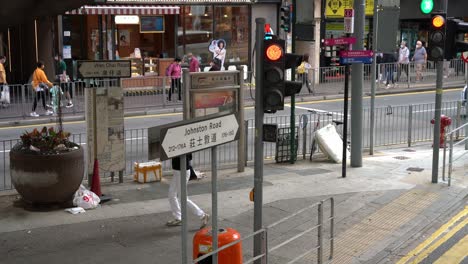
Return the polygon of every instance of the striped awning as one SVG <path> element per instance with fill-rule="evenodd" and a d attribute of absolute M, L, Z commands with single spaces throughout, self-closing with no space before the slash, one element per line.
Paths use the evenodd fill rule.
<path fill-rule="evenodd" d="M 180 7 L 176 6 L 166 6 L 144 5 L 133 5 L 129 6 L 117 5 L 108 5 L 102 6 L 96 5 L 98 6 L 82 6 L 81 8 L 66 12 L 66 14 L 73 15 L 164 15 L 179 14 Z"/>

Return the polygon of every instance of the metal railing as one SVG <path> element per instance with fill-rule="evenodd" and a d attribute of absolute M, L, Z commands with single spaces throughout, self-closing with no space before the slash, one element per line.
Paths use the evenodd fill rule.
<path fill-rule="evenodd" d="M 448 186 L 451 186 L 452 173 L 453 167 L 453 163 L 459 159 L 464 155 L 468 153 L 468 136 L 463 139 L 456 142 L 457 134 L 463 129 L 465 129 L 465 132 L 468 133 L 468 123 L 464 123 L 466 124 L 457 127 L 446 134 L 445 134 L 444 138 L 444 142 L 445 146 L 447 143 L 447 139 L 449 139 L 449 145 L 448 150 L 449 148 L 448 171 Z M 464 150 L 466 151 L 462 154 L 456 159 L 455 160 L 453 156 L 454 152 L 454 148 L 463 143 L 465 143 Z M 443 160 L 443 165 L 442 173 L 443 181 L 445 181 L 446 159 L 447 146 L 444 147 Z"/>
<path fill-rule="evenodd" d="M 422 142 L 431 142 L 433 135 L 433 127 L 431 123 L 434 113 L 434 104 L 418 104 L 420 105 L 378 107 L 375 111 L 375 129 L 374 146 L 378 147 L 404 144 L 409 147 Z M 304 115 L 308 118 L 307 126 L 304 127 L 300 115 L 296 116 L 296 126 L 302 126 L 298 131 L 299 135 L 297 155 L 304 157 L 309 154 L 315 124 L 320 120 L 320 127 L 331 124 L 333 120 L 342 120 L 342 111 L 331 111 L 325 115 L 321 115 L 310 113 Z M 146 128 L 130 129 L 125 131 L 126 157 L 125 175 L 133 174 L 134 162 L 148 161 L 147 148 L 148 141 Z M 12 189 L 9 173 L 9 150 L 18 140 L 0 140 L 0 190 Z M 224 168 L 237 166 L 237 142 L 232 142 L 218 147 L 218 163 Z M 443 102 L 442 107 L 442 114 L 452 117 L 456 121 L 448 127 L 449 130 L 461 125 L 462 103 L 454 101 L 455 102 Z M 253 161 L 254 155 L 254 120 L 249 118 L 246 122 L 246 163 Z M 211 152 L 207 150 L 197 152 L 193 156 L 193 166 L 200 170 L 209 170 L 211 162 Z M 370 119 L 370 109 L 364 109 L 363 147 L 367 149 L 370 145 L 369 135 Z M 290 116 L 269 116 L 265 118 L 265 124 L 271 123 L 276 124 L 280 127 L 290 127 Z M 267 142 L 264 147 L 264 158 L 272 161 L 276 152 L 276 144 Z M 72 134 L 72 140 L 86 148 L 86 133 Z M 455 140 L 466 136 L 466 132 L 462 130 L 455 130 Z M 170 171 L 170 162 L 166 161 L 162 163 L 164 171 Z M 101 173 L 104 177 L 113 176 L 109 173 Z"/>
<path fill-rule="evenodd" d="M 229 243 L 215 250 L 194 259 L 191 263 L 195 264 L 216 254 L 230 247 L 254 238 L 258 235 L 262 235 L 263 249 L 263 254 L 251 256 L 243 262 L 245 264 L 252 263 L 257 260 L 261 259 L 263 263 L 269 263 L 269 256 L 283 248 L 297 241 L 301 238 L 316 230 L 316 244 L 310 247 L 303 252 L 295 254 L 287 254 L 290 255 L 295 255 L 293 259 L 286 262 L 289 264 L 295 263 L 306 257 L 310 260 L 315 259 L 317 264 L 328 263 L 332 261 L 334 252 L 335 226 L 335 213 L 334 198 L 330 197 L 321 201 L 308 206 L 289 215 L 253 233 L 249 234 L 242 238 Z M 299 232 L 294 231 L 298 226 L 291 227 L 287 232 L 295 232 L 291 237 L 271 247 L 269 239 L 274 228 L 286 223 L 290 223 L 291 219 L 305 213 L 306 211 L 317 208 L 317 223 L 311 218 L 300 224 L 303 225 L 312 223 L 312 225 Z M 329 215 L 325 216 L 324 207 L 329 201 Z M 325 257 L 325 249 L 328 249 L 327 257 Z M 306 242 L 312 242 L 307 237 Z M 291 251 L 291 248 L 286 249 Z"/>

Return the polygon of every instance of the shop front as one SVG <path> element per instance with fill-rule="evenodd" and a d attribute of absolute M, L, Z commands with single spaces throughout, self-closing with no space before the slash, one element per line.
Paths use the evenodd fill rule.
<path fill-rule="evenodd" d="M 172 61 L 177 57 L 184 59 L 187 53 L 192 53 L 199 58 L 202 71 L 207 71 L 211 60 L 216 57 L 223 63 L 223 70 L 232 69 L 239 65 L 250 65 L 249 53 L 250 19 L 251 7 L 247 4 L 241 4 L 208 5 L 183 5 L 179 6 L 169 5 L 130 5 L 126 6 L 120 5 L 86 6 L 70 11 L 63 18 L 63 53 L 65 59 L 70 61 L 81 59 L 95 60 L 104 59 L 124 59 L 132 61 L 132 78 L 139 78 L 139 81 L 126 80 L 122 85 L 130 87 L 139 86 L 143 83 L 152 85 L 143 79 L 165 75 L 165 70 Z M 222 55 L 217 54 L 215 50 L 223 50 Z"/>

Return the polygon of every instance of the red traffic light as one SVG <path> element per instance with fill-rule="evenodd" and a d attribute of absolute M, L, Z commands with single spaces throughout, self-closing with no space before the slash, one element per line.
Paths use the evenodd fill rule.
<path fill-rule="evenodd" d="M 431 22 L 433 27 L 438 28 L 440 28 L 444 26 L 446 21 L 444 17 L 440 15 L 437 15 L 432 17 L 432 21 Z"/>
<path fill-rule="evenodd" d="M 283 55 L 283 51 L 282 47 L 277 44 L 271 44 L 273 45 L 268 46 L 266 50 L 266 58 L 271 61 L 277 61 L 281 59 Z"/>

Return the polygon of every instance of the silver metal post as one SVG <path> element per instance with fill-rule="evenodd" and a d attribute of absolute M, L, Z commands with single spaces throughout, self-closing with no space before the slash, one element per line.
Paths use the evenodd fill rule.
<path fill-rule="evenodd" d="M 450 145 L 449 160 L 448 177 L 448 186 L 451 186 L 451 178 L 452 172 L 453 154 L 453 133 L 451 133 L 450 136 Z"/>
<path fill-rule="evenodd" d="M 246 139 L 245 134 L 241 132 L 245 131 L 244 130 L 244 99 L 243 90 L 244 84 L 243 71 L 243 67 L 237 67 L 238 72 L 239 70 L 238 76 L 240 84 L 240 89 L 238 94 L 239 98 L 238 102 L 239 102 L 238 110 L 239 120 L 239 138 L 237 143 L 238 145 L 238 172 L 244 172 L 245 168 L 245 164 L 244 162 L 246 154 L 246 150 L 244 147 Z"/>
<path fill-rule="evenodd" d="M 413 105 L 409 105 L 408 122 L 408 141 L 407 143 L 408 147 L 411 147 L 412 139 L 412 132 L 413 114 Z"/>
<path fill-rule="evenodd" d="M 446 149 L 448 148 L 444 147 L 443 150 L 443 157 L 442 172 L 442 179 L 445 183 L 445 175 L 446 159 Z M 444 136 L 444 142 L 446 142 L 447 138 L 448 137 Z"/>
<path fill-rule="evenodd" d="M 363 109 L 363 64 L 353 64 L 352 69 L 351 116 L 351 167 L 362 167 L 362 131 Z M 365 13 L 364 14 L 365 0 L 354 0 L 355 19 L 354 32 L 357 40 L 355 45 L 352 46 L 357 50 L 363 50 L 364 29 Z"/>
<path fill-rule="evenodd" d="M 263 143 L 262 139 L 263 131 L 263 121 L 264 117 L 263 108 L 263 94 L 262 90 L 263 86 L 263 50 L 264 42 L 263 40 L 265 20 L 264 18 L 256 18 L 256 39 L 255 37 L 256 42 L 255 65 L 256 76 L 255 81 L 256 86 L 255 93 L 255 150 L 254 185 L 254 232 L 262 229 L 263 224 L 262 219 L 263 193 Z M 256 235 L 254 239 L 254 256 L 262 255 L 262 244 L 263 246 L 262 236 Z M 254 263 L 261 263 L 261 260 Z"/>
<path fill-rule="evenodd" d="M 330 208 L 331 212 L 330 217 L 330 254 L 329 259 L 330 261 L 333 257 L 334 251 L 334 241 L 335 225 L 335 221 L 334 202 L 334 197 L 330 198 Z"/>
<path fill-rule="evenodd" d="M 244 154 L 245 162 L 245 166 L 249 165 L 248 164 L 248 142 L 249 126 L 248 128 L 249 121 L 247 120 L 244 121 L 245 135 L 244 145 L 245 151 L 245 156 Z"/>
<path fill-rule="evenodd" d="M 167 99 L 166 90 L 166 86 L 167 78 L 168 77 L 164 76 L 162 78 L 162 84 L 163 98 L 162 103 L 164 108 L 166 105 L 166 97 Z"/>
<path fill-rule="evenodd" d="M 21 100 L 22 110 L 23 114 L 22 112 L 23 117 L 26 117 L 27 113 L 28 113 L 26 109 L 25 111 L 25 107 L 30 107 L 28 106 L 30 105 L 26 106 L 26 93 L 27 85 L 21 85 L 22 92 L 21 95 Z"/>
<path fill-rule="evenodd" d="M 442 89 L 443 81 L 443 61 L 438 61 L 437 64 L 436 89 L 435 108 L 434 115 L 435 113 L 434 121 L 435 119 L 434 126 L 433 153 L 432 172 L 432 183 L 438 183 L 438 170 L 439 158 L 440 136 L 440 128 L 441 122 L 440 122 L 443 88 Z"/>
<path fill-rule="evenodd" d="M 307 159 L 306 158 L 306 154 L 307 142 L 307 128 L 305 125 L 303 128 L 303 147 L 302 145 L 303 151 L 302 149 L 303 155 L 303 160 Z"/>
<path fill-rule="evenodd" d="M 212 184 L 211 188 L 212 188 L 212 225 L 212 248 L 215 253 L 218 248 L 218 208 L 217 185 L 217 146 L 213 146 L 211 149 L 211 162 Z M 213 263 L 218 264 L 218 253 L 213 254 Z"/>
<path fill-rule="evenodd" d="M 373 79 L 375 78 L 379 81 L 379 76 L 377 72 L 377 66 L 376 62 L 378 49 L 377 50 L 378 26 L 378 0 L 375 0 L 374 3 L 373 28 L 373 41 L 372 45 L 374 52 L 373 59 L 371 67 L 371 85 L 370 116 L 370 143 L 369 154 L 372 155 L 374 154 L 374 144 L 375 122 L 375 105 L 376 85 L 376 81 Z"/>
<path fill-rule="evenodd" d="M 186 174 L 187 170 L 186 161 L 186 155 L 182 155 L 180 158 L 180 178 L 181 194 L 180 192 L 181 212 L 182 225 L 181 232 L 182 254 L 182 264 L 187 264 L 188 242 L 188 230 L 187 207 L 187 189 Z"/>
<path fill-rule="evenodd" d="M 457 101 L 456 116 L 455 122 L 455 126 L 456 128 L 460 127 L 461 123 L 461 113 L 462 103 L 461 101 Z M 460 139 L 459 138 L 460 131 L 458 129 L 456 132 L 456 140 Z"/>
<path fill-rule="evenodd" d="M 324 263 L 322 262 L 323 260 L 323 201 L 321 201 L 318 205 L 318 230 L 317 228 L 318 235 L 317 262 L 319 264 Z"/>

